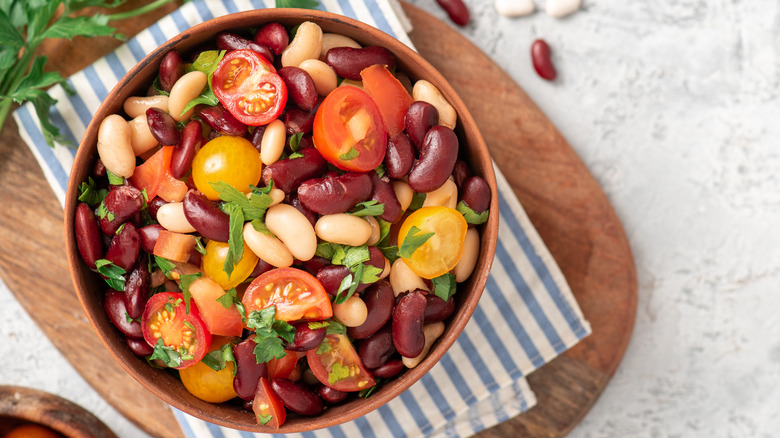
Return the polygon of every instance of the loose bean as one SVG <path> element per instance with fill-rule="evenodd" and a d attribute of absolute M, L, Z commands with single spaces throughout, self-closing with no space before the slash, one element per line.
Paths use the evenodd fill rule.
<path fill-rule="evenodd" d="M 374 334 L 390 320 L 395 303 L 395 296 L 389 282 L 380 280 L 366 289 L 361 295 L 367 309 L 367 315 L 366 320 L 362 325 L 347 328 L 347 334 L 354 339 L 364 339 Z"/>
<path fill-rule="evenodd" d="M 366 221 L 359 217 L 344 213 L 338 213 L 336 214 L 324 215 L 318 219 L 314 227 L 316 234 L 319 238 L 328 242 L 353 246 L 360 246 L 366 243 L 371 235 L 371 227 Z"/>
<path fill-rule="evenodd" d="M 322 327 L 317 329 L 311 329 L 308 322 L 301 322 L 293 325 L 296 329 L 293 342 L 285 345 L 285 350 L 296 351 L 307 351 L 319 347 L 326 335 L 326 328 Z"/>
<path fill-rule="evenodd" d="M 141 317 L 148 299 L 151 286 L 151 276 L 148 269 L 148 259 L 146 254 L 142 253 L 136 263 L 134 268 L 127 278 L 124 291 L 127 312 L 129 317 L 133 319 L 137 319 Z"/>
<path fill-rule="evenodd" d="M 371 235 L 369 239 L 366 244 L 370 246 L 374 246 L 378 243 L 381 236 L 381 230 L 378 221 L 372 216 L 367 216 L 363 218 L 368 222 L 371 227 Z"/>
<path fill-rule="evenodd" d="M 323 33 L 323 39 L 322 50 L 320 59 L 324 60 L 327 53 L 330 49 L 337 47 L 349 47 L 357 49 L 363 48 L 360 44 L 353 39 L 344 35 L 332 33 Z"/>
<path fill-rule="evenodd" d="M 169 114 L 177 121 L 190 119 L 195 110 L 190 108 L 186 113 L 182 112 L 188 103 L 201 94 L 202 90 L 207 86 L 208 77 L 205 73 L 195 70 L 184 75 L 176 82 L 171 90 L 168 105 Z"/>
<path fill-rule="evenodd" d="M 148 108 L 158 108 L 164 111 L 168 111 L 169 107 L 169 96 L 163 95 L 154 95 L 152 96 L 133 96 L 129 97 L 124 101 L 123 106 L 124 112 L 131 118 L 135 118 L 141 115 L 145 115 Z"/>
<path fill-rule="evenodd" d="M 264 45 L 271 49 L 275 55 L 280 55 L 289 44 L 289 37 L 286 29 L 279 23 L 273 22 L 265 25 L 258 30 L 254 37 L 254 41 L 259 44 Z"/>
<path fill-rule="evenodd" d="M 418 80 L 413 87 L 413 97 L 415 101 L 424 101 L 429 103 L 436 107 L 439 115 L 438 124 L 446 126 L 453 130 L 457 122 L 457 114 L 455 110 L 436 87 L 431 83 L 425 80 Z"/>
<path fill-rule="evenodd" d="M 372 190 L 372 181 L 368 174 L 364 173 L 348 172 L 342 175 L 329 178 L 317 178 L 308 180 L 302 183 L 297 190 L 300 201 L 309 209 L 319 214 L 324 215 L 342 213 L 352 208 L 357 204 L 368 200 Z"/>
<path fill-rule="evenodd" d="M 462 282 L 468 279 L 476 266 L 478 259 L 480 244 L 480 239 L 478 231 L 474 228 L 469 228 L 466 234 L 463 246 L 462 254 L 461 258 L 453 271 L 456 276 L 456 282 Z"/>
<path fill-rule="evenodd" d="M 259 231 L 255 230 L 251 222 L 247 222 L 244 226 L 242 235 L 245 243 L 260 259 L 275 267 L 287 267 L 291 266 L 294 260 L 290 250 L 278 239 L 272 236 Z"/>
<path fill-rule="evenodd" d="M 81 256 L 85 263 L 92 269 L 96 268 L 95 262 L 103 257 L 103 251 L 98 223 L 93 213 L 88 204 L 84 203 L 79 203 L 76 210 L 75 221 L 75 232 L 78 249 Z"/>
<path fill-rule="evenodd" d="M 98 220 L 101 230 L 108 236 L 113 236 L 119 228 L 119 227 L 137 214 L 143 206 L 144 200 L 143 195 L 137 188 L 129 186 L 116 186 L 109 191 L 103 203 L 108 213 Z"/>
<path fill-rule="evenodd" d="M 407 133 L 401 132 L 388 140 L 385 158 L 384 159 L 385 168 L 388 176 L 394 179 L 400 179 L 406 176 L 412 168 L 415 157 L 414 148 Z"/>
<path fill-rule="evenodd" d="M 274 56 L 273 52 L 269 47 L 232 33 L 226 32 L 221 32 L 216 35 L 216 42 L 219 49 L 228 51 L 228 52 L 236 50 L 251 50 L 259 54 L 271 63 L 274 61 Z"/>
<path fill-rule="evenodd" d="M 405 129 L 412 143 L 417 150 L 421 148 L 426 134 L 432 127 L 437 125 L 439 120 L 439 112 L 436 106 L 425 101 L 417 100 L 411 104 L 406 113 L 404 118 L 405 124 Z"/>
<path fill-rule="evenodd" d="M 343 303 L 339 304 L 333 304 L 333 316 L 348 327 L 356 327 L 365 323 L 367 316 L 367 307 L 363 300 L 358 295 L 353 295 Z"/>
<path fill-rule="evenodd" d="M 439 125 L 431 128 L 426 136 L 421 150 L 420 157 L 413 167 L 409 174 L 408 181 L 409 186 L 416 192 L 430 192 L 440 187 L 451 175 L 456 161 L 459 147 L 457 137 L 452 130 L 444 126 Z"/>
<path fill-rule="evenodd" d="M 129 123 L 122 117 L 116 114 L 108 116 L 102 121 L 98 131 L 98 137 L 97 146 L 98 154 L 106 169 L 115 175 L 127 178 L 131 177 L 135 169 L 135 155 L 131 140 L 131 129 Z"/>
<path fill-rule="evenodd" d="M 148 124 L 145 113 L 135 118 L 128 122 L 131 129 L 131 144 L 135 155 L 141 155 L 158 145 L 157 139 L 153 136 Z"/>
<path fill-rule="evenodd" d="M 301 109 L 305 111 L 310 111 L 315 107 L 318 97 L 318 93 L 314 81 L 308 72 L 296 66 L 287 66 L 278 70 L 277 73 L 285 83 L 288 93 L 288 97 Z"/>
<path fill-rule="evenodd" d="M 267 166 L 274 163 L 279 160 L 284 150 L 286 142 L 286 131 L 284 123 L 280 119 L 276 119 L 267 126 L 261 141 L 261 146 L 260 153 L 263 164 Z"/>
<path fill-rule="evenodd" d="M 159 69 L 159 80 L 161 88 L 165 91 L 169 93 L 175 83 L 186 71 L 184 63 L 179 52 L 175 50 L 171 50 L 165 55 L 161 61 Z"/>
<path fill-rule="evenodd" d="M 143 333 L 141 323 L 136 320 L 128 320 L 126 307 L 123 293 L 112 289 L 106 293 L 104 301 L 104 309 L 110 321 L 124 334 L 129 338 L 139 339 L 143 339 Z"/>
<path fill-rule="evenodd" d="M 445 326 L 443 322 L 437 322 L 437 323 L 425 325 L 423 328 L 424 336 L 424 346 L 421 353 L 417 356 L 412 358 L 408 357 L 403 357 L 402 360 L 404 364 L 407 368 L 414 368 L 426 357 L 432 345 L 441 335 L 444 331 Z"/>
<path fill-rule="evenodd" d="M 392 322 L 392 330 L 393 342 L 397 351 L 403 356 L 413 358 L 419 356 L 422 352 L 425 345 L 425 337 L 423 331 L 423 324 L 426 301 L 424 297 L 421 293 L 415 291 L 407 294 L 399 299 L 393 311 Z"/>
<path fill-rule="evenodd" d="M 281 59 L 282 66 L 299 66 L 301 62 L 307 59 L 319 59 L 322 50 L 323 30 L 316 24 L 308 21 L 299 25 L 295 36 L 286 49 L 282 52 Z"/>
<path fill-rule="evenodd" d="M 454 312 L 455 304 L 454 299 L 451 297 L 446 301 L 439 297 L 433 294 L 429 294 L 425 296 L 426 300 L 426 308 L 424 318 L 424 324 L 430 324 L 442 321 L 449 317 Z"/>
<path fill-rule="evenodd" d="M 327 64 L 331 66 L 338 76 L 348 79 L 355 80 L 361 80 L 360 72 L 367 67 L 378 64 L 387 66 L 390 71 L 394 68 L 396 62 L 395 57 L 388 49 L 378 46 L 370 46 L 358 49 L 350 47 L 336 47 L 329 50 L 326 55 L 325 60 Z"/>
<path fill-rule="evenodd" d="M 164 111 L 158 108 L 149 108 L 146 112 L 147 123 L 150 131 L 156 140 L 163 145 L 168 146 L 176 145 L 180 142 L 181 136 L 175 121 L 171 115 Z"/>
<path fill-rule="evenodd" d="M 268 228 L 277 238 L 283 242 L 293 256 L 299 260 L 304 261 L 311 259 L 314 255 L 316 251 L 317 241 L 317 236 L 314 229 L 306 216 L 299 211 L 293 206 L 285 204 L 279 204 L 269 208 L 266 213 L 265 223 Z"/>
<path fill-rule="evenodd" d="M 462 0 L 436 0 L 439 5 L 445 10 L 453 22 L 461 26 L 466 26 L 470 19 L 470 15 L 466 6 Z"/>
<path fill-rule="evenodd" d="M 317 388 L 317 393 L 326 403 L 333 404 L 337 404 L 343 401 L 348 397 L 349 393 L 347 392 L 337 390 L 324 385 L 319 385 Z"/>
<path fill-rule="evenodd" d="M 454 209 L 457 207 L 458 199 L 458 189 L 453 179 L 447 179 L 441 187 L 430 192 L 426 193 L 426 197 L 422 207 L 433 206 L 442 206 Z"/>
<path fill-rule="evenodd" d="M 542 39 L 537 39 L 532 43 L 531 50 L 532 63 L 537 74 L 544 79 L 551 81 L 557 77 L 557 73 L 551 60 L 551 53 L 549 45 Z"/>
<path fill-rule="evenodd" d="M 315 86 L 317 93 L 321 96 L 326 96 L 338 86 L 338 79 L 334 70 L 323 61 L 316 59 L 309 59 L 302 62 L 299 66 L 299 68 L 307 72 L 311 78 Z"/>
<path fill-rule="evenodd" d="M 403 213 L 400 202 L 398 200 L 393 185 L 385 178 L 381 178 L 374 172 L 370 172 L 371 180 L 371 195 L 369 199 L 375 201 L 380 204 L 384 204 L 384 212 L 378 217 L 390 223 L 395 223 L 399 221 Z"/>
<path fill-rule="evenodd" d="M 403 362 L 399 359 L 390 359 L 383 365 L 375 369 L 371 370 L 373 377 L 378 378 L 389 379 L 394 377 L 401 373 L 405 369 Z"/>
<path fill-rule="evenodd" d="M 533 0 L 495 0 L 495 7 L 498 13 L 506 17 L 515 17 L 528 15 L 534 12 L 535 6 Z"/>
<path fill-rule="evenodd" d="M 284 123 L 288 134 L 293 135 L 297 133 L 302 133 L 307 134 L 312 132 L 314 120 L 316 113 L 315 111 L 305 111 L 296 107 L 291 107 L 286 110 L 284 117 Z"/>
<path fill-rule="evenodd" d="M 247 126 L 234 117 L 230 112 L 226 110 L 222 104 L 218 104 L 213 106 L 201 104 L 196 106 L 195 110 L 199 117 L 214 130 L 226 135 L 235 136 L 244 136 L 247 132 Z"/>
<path fill-rule="evenodd" d="M 395 296 L 407 291 L 412 291 L 419 289 L 430 291 L 424 280 L 410 269 L 400 257 L 393 263 L 390 271 L 389 280 Z"/>
<path fill-rule="evenodd" d="M 550 16 L 556 18 L 561 18 L 566 16 L 578 10 L 581 4 L 581 0 L 551 0 L 548 2 L 546 2 L 546 13 Z"/>
<path fill-rule="evenodd" d="M 197 151 L 199 150 L 202 143 L 202 132 L 200 123 L 194 120 L 186 124 L 181 133 L 182 137 L 181 142 L 174 148 L 171 158 L 171 175 L 175 178 L 181 178 L 187 174 L 191 168 L 193 159 Z"/>
<path fill-rule="evenodd" d="M 114 235 L 106 252 L 105 259 L 128 272 L 132 269 L 135 264 L 137 258 L 140 250 L 140 238 L 135 226 L 131 223 L 126 223 L 118 233 Z"/>
<path fill-rule="evenodd" d="M 385 364 L 396 351 L 393 340 L 392 324 L 387 324 L 378 331 L 360 343 L 358 350 L 358 354 L 364 366 L 369 369 L 377 368 Z"/>
<path fill-rule="evenodd" d="M 161 231 L 165 229 L 165 228 L 158 224 L 152 224 L 142 227 L 137 230 L 139 234 L 141 247 L 143 250 L 150 254 L 154 253 L 154 247 L 159 237 Z"/>
<path fill-rule="evenodd" d="M 233 382 L 233 387 L 239 397 L 244 400 L 253 400 L 255 395 L 257 386 L 261 377 L 267 377 L 267 362 L 257 363 L 254 350 L 257 345 L 254 341 L 254 335 L 252 335 L 236 345 L 233 349 L 236 365 L 236 373 Z"/>
<path fill-rule="evenodd" d="M 157 220 L 163 227 L 170 231 L 180 233 L 192 233 L 198 231 L 187 220 L 182 202 L 172 202 L 159 207 L 157 214 Z"/>
<path fill-rule="evenodd" d="M 319 396 L 304 386 L 289 379 L 273 378 L 270 382 L 272 390 L 287 409 L 302 415 L 314 416 L 320 414 L 323 409 L 323 403 Z"/>
<path fill-rule="evenodd" d="M 141 357 L 145 357 L 151 355 L 154 351 L 153 347 L 149 346 L 144 339 L 137 339 L 129 337 L 126 337 L 125 341 L 129 349 L 137 356 Z"/>
<path fill-rule="evenodd" d="M 463 185 L 461 200 L 473 210 L 477 213 L 482 213 L 489 208 L 490 200 L 490 188 L 484 179 L 478 176 L 473 176 L 465 181 Z"/>
<path fill-rule="evenodd" d="M 404 182 L 399 180 L 395 180 L 392 184 L 397 199 L 403 211 L 406 211 L 410 206 L 414 196 L 414 192 L 408 184 Z"/>
<path fill-rule="evenodd" d="M 201 193 L 192 189 L 187 192 L 182 202 L 183 212 L 187 222 L 199 233 L 208 239 L 223 242 L 228 242 L 229 236 L 229 216 L 217 207 Z"/>

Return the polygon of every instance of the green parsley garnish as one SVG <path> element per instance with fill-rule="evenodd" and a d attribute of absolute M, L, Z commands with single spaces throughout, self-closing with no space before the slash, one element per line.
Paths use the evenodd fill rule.
<path fill-rule="evenodd" d="M 455 294 L 456 290 L 456 283 L 454 274 L 447 273 L 440 276 L 432 279 L 434 290 L 434 294 L 438 297 L 445 301 L 447 301 Z"/>
<path fill-rule="evenodd" d="M 255 335 L 254 342 L 257 344 L 254 351 L 256 357 L 257 363 L 263 363 L 268 361 L 273 358 L 280 359 L 286 355 L 283 345 L 283 339 L 289 343 L 293 342 L 296 331 L 294 327 L 285 321 L 275 320 L 276 306 L 271 306 L 257 311 L 252 311 L 247 318 L 247 326 L 255 331 Z"/>
<path fill-rule="evenodd" d="M 225 55 L 226 51 L 209 50 L 200 53 L 194 62 L 190 66 L 189 71 L 201 71 L 207 75 L 207 86 L 202 90 L 201 94 L 189 102 L 184 108 L 181 114 L 183 115 L 198 104 L 203 104 L 211 106 L 216 106 L 219 102 L 213 91 L 212 83 L 213 73 L 216 69 L 218 64 Z"/>
<path fill-rule="evenodd" d="M 422 231 L 416 226 L 412 226 L 408 232 L 399 248 L 399 255 L 403 258 L 410 258 L 415 251 L 429 240 L 435 233 L 433 232 L 418 234 Z"/>
<path fill-rule="evenodd" d="M 332 385 L 333 384 L 350 376 L 350 372 L 349 368 L 344 366 L 338 362 L 334 362 L 332 366 L 331 371 L 328 376 L 328 383 Z"/>
<path fill-rule="evenodd" d="M 153 354 L 148 358 L 151 360 L 159 359 L 167 366 L 173 368 L 180 366 L 182 362 L 182 354 L 171 347 L 164 344 L 162 338 L 158 338 L 158 340 L 154 347 Z"/>
<path fill-rule="evenodd" d="M 79 201 L 87 203 L 91 208 L 101 203 L 105 198 L 108 192 L 108 189 L 98 189 L 94 180 L 89 176 L 87 182 L 82 182 L 79 187 L 80 194 L 78 198 Z"/>
<path fill-rule="evenodd" d="M 489 210 L 485 210 L 485 211 L 481 213 L 477 213 L 471 208 L 463 201 L 460 201 L 457 205 L 456 209 L 463 215 L 467 223 L 477 225 L 484 223 L 488 220 L 489 214 Z"/>
<path fill-rule="evenodd" d="M 385 207 L 383 203 L 381 204 L 374 200 L 370 200 L 356 205 L 357 210 L 353 212 L 350 212 L 350 214 L 360 217 L 371 216 L 379 216 L 384 213 Z"/>
<path fill-rule="evenodd" d="M 234 362 L 233 375 L 235 376 L 237 370 L 235 358 L 233 352 L 233 346 L 229 341 L 219 349 L 206 354 L 202 360 L 203 363 L 211 368 L 215 371 L 221 371 L 227 367 L 227 362 Z"/>
<path fill-rule="evenodd" d="M 358 157 L 359 156 L 359 152 L 353 147 L 351 147 L 348 152 L 344 153 L 339 156 L 339 159 L 343 161 L 349 161 L 354 159 Z"/>
<path fill-rule="evenodd" d="M 126 279 L 124 275 L 126 272 L 122 267 L 117 266 L 107 259 L 100 259 L 95 261 L 97 272 L 102 275 L 109 286 L 110 287 L 118 291 L 124 291 Z"/>

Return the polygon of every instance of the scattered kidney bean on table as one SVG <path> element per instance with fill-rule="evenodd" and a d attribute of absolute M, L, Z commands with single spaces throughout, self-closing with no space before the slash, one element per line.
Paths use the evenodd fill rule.
<path fill-rule="evenodd" d="M 98 157 L 88 179 L 81 184 L 75 223 L 77 244 L 84 262 L 107 282 L 104 304 L 107 316 L 125 338 L 130 351 L 155 365 L 177 370 L 185 387 L 196 397 L 214 403 L 239 402 L 263 424 L 280 428 L 288 413 L 317 416 L 327 406 L 358 396 L 367 397 L 388 380 L 421 363 L 454 311 L 457 285 L 467 280 L 476 265 L 481 243 L 477 226 L 487 221 L 491 194 L 487 183 L 458 158 L 457 112 L 431 82 L 414 81 L 395 68 L 395 56 L 384 47 L 363 47 L 347 36 L 324 33 L 316 23 L 303 22 L 294 35 L 278 22 L 262 26 L 253 36 L 221 32 L 212 46 L 190 53 L 168 52 L 148 95 L 127 98 L 121 114 L 110 115 L 101 122 L 97 140 Z"/>

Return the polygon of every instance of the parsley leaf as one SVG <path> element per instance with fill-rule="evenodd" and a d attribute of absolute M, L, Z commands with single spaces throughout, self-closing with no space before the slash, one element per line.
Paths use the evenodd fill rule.
<path fill-rule="evenodd" d="M 243 235 L 242 235 L 244 220 L 244 214 L 242 209 L 235 204 L 230 203 L 223 206 L 229 216 L 229 241 L 228 239 L 229 248 L 224 262 L 223 269 L 226 274 L 230 278 L 235 267 L 242 258 L 244 249 Z"/>
<path fill-rule="evenodd" d="M 205 355 L 202 361 L 203 363 L 211 368 L 215 371 L 221 371 L 227 367 L 227 362 L 234 362 L 233 375 L 235 376 L 237 370 L 235 358 L 233 352 L 233 346 L 229 341 L 219 349 L 213 351 Z"/>
<path fill-rule="evenodd" d="M 374 394 L 379 388 L 381 385 L 383 379 L 377 378 L 375 380 L 375 385 L 368 388 L 362 390 L 358 392 L 358 396 L 363 398 L 367 398 Z"/>
<path fill-rule="evenodd" d="M 456 283 L 454 274 L 447 273 L 440 276 L 432 279 L 434 290 L 434 294 L 438 297 L 445 301 L 447 301 L 455 294 L 456 290 Z"/>
<path fill-rule="evenodd" d="M 331 324 L 327 321 L 316 321 L 312 322 L 308 322 L 308 328 L 311 330 L 315 330 L 328 327 Z"/>
<path fill-rule="evenodd" d="M 412 211 L 420 209 L 423 205 L 425 201 L 426 197 L 426 193 L 414 193 L 412 200 L 408 208 L 407 207 L 407 211 Z"/>
<path fill-rule="evenodd" d="M 271 415 L 263 416 L 265 415 L 258 414 L 257 417 L 258 423 L 262 424 L 260 425 L 265 425 L 269 423 L 273 418 L 273 416 Z"/>
<path fill-rule="evenodd" d="M 94 207 L 103 201 L 108 193 L 108 189 L 98 189 L 95 182 L 92 177 L 88 177 L 88 182 L 82 182 L 79 187 L 80 194 L 78 198 L 79 201 L 87 203 L 90 207 Z"/>
<path fill-rule="evenodd" d="M 153 354 L 148 358 L 151 360 L 159 359 L 167 366 L 173 368 L 180 366 L 182 362 L 182 354 L 173 348 L 164 344 L 162 338 L 158 338 L 158 340 L 154 347 Z"/>
<path fill-rule="evenodd" d="M 460 201 L 457 205 L 456 209 L 463 215 L 467 223 L 477 225 L 484 223 L 488 220 L 489 214 L 489 210 L 485 210 L 485 211 L 481 213 L 477 213 L 463 201 Z"/>
<path fill-rule="evenodd" d="M 124 276 L 126 272 L 122 267 L 117 266 L 107 259 L 100 259 L 95 261 L 97 272 L 103 276 L 110 287 L 118 291 L 124 291 L 126 280 Z"/>
<path fill-rule="evenodd" d="M 124 178 L 120 176 L 116 175 L 111 172 L 107 170 L 106 171 L 108 181 L 110 185 L 123 185 L 124 183 Z"/>
<path fill-rule="evenodd" d="M 156 264 L 159 269 L 163 272 L 166 277 L 170 278 L 171 272 L 177 267 L 174 263 L 167 259 L 155 255 L 154 258 Z"/>
<path fill-rule="evenodd" d="M 371 216 L 379 216 L 383 214 L 386 206 L 382 203 L 381 205 L 377 200 L 370 200 L 356 205 L 357 210 L 349 214 L 360 217 Z"/>
<path fill-rule="evenodd" d="M 400 258 L 399 253 L 399 249 L 397 245 L 391 246 L 379 246 L 377 247 L 389 261 L 391 265 L 399 258 Z"/>
<path fill-rule="evenodd" d="M 294 8 L 311 9 L 315 9 L 319 4 L 319 2 L 315 0 L 276 0 L 276 8 Z"/>
<path fill-rule="evenodd" d="M 298 152 L 300 146 L 300 142 L 303 135 L 303 132 L 299 132 L 290 136 L 289 142 L 289 146 L 291 150 L 293 153 Z"/>
<path fill-rule="evenodd" d="M 199 272 L 196 273 L 181 275 L 180 280 L 180 286 L 184 299 L 185 303 L 186 313 L 189 314 L 190 312 L 190 307 L 191 295 L 189 290 L 190 284 L 203 275 Z"/>
<path fill-rule="evenodd" d="M 328 380 L 329 384 L 333 385 L 333 384 L 350 376 L 350 372 L 348 367 L 344 366 L 338 362 L 334 362 L 332 366 L 331 371 L 328 376 Z"/>
<path fill-rule="evenodd" d="M 106 219 L 109 221 L 113 221 L 115 218 L 115 214 L 109 211 L 106 206 L 104 200 L 101 200 L 101 201 L 95 213 L 98 218 L 101 219 Z"/>
<path fill-rule="evenodd" d="M 126 311 L 125 314 L 125 318 L 128 324 L 130 324 L 134 322 L 141 322 L 141 317 L 133 319 L 133 317 L 132 319 Z"/>
<path fill-rule="evenodd" d="M 410 258 L 417 249 L 428 241 L 435 233 L 433 232 L 418 234 L 422 231 L 416 226 L 412 226 L 403 241 L 399 248 L 399 255 L 403 258 Z"/>
<path fill-rule="evenodd" d="M 349 161 L 354 159 L 358 157 L 359 156 L 359 152 L 353 147 L 351 147 L 348 152 L 344 153 L 339 156 L 339 159 L 343 161 Z"/>
<path fill-rule="evenodd" d="M 273 358 L 280 359 L 286 355 L 283 345 L 283 339 L 289 343 L 293 341 L 295 334 L 295 328 L 285 321 L 275 320 L 276 306 L 272 306 L 256 311 L 252 311 L 247 319 L 247 326 L 255 331 L 255 336 L 254 341 L 256 344 L 254 351 L 257 363 L 262 363 L 267 362 Z"/>
<path fill-rule="evenodd" d="M 322 354 L 328 352 L 332 350 L 332 348 L 326 337 L 326 340 L 321 343 L 316 352 L 316 354 Z"/>
<path fill-rule="evenodd" d="M 188 103 L 184 108 L 181 114 L 183 115 L 198 104 L 203 104 L 211 106 L 216 106 L 219 102 L 213 91 L 212 81 L 213 77 L 213 73 L 216 69 L 219 63 L 227 51 L 208 50 L 200 53 L 194 62 L 190 66 L 189 71 L 201 71 L 207 75 L 207 85 L 200 94 Z"/>
<path fill-rule="evenodd" d="M 335 334 L 342 334 L 340 335 L 346 334 L 346 326 L 342 323 L 336 320 L 332 319 L 327 321 L 328 325 L 326 331 L 326 335 Z"/>

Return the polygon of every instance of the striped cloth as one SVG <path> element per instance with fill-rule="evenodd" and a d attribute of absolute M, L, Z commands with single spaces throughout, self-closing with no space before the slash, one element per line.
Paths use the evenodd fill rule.
<path fill-rule="evenodd" d="M 534 406 L 536 399 L 524 376 L 556 357 L 590 333 L 590 329 L 558 267 L 531 224 L 504 177 L 497 170 L 500 210 L 499 239 L 493 268 L 482 298 L 466 328 L 452 347 L 429 373 L 399 397 L 370 414 L 348 423 L 315 432 L 289 435 L 296 437 L 397 436 L 468 436 L 512 417 Z M 220 15 L 256 8 L 273 7 L 274 0 L 196 0 L 188 3 L 68 80 L 77 93 L 69 97 L 60 86 L 49 91 L 58 102 L 50 118 L 72 142 L 78 144 L 94 112 L 120 78 L 147 53 L 188 27 Z M 45 144 L 33 106 L 26 104 L 13 113 L 22 137 L 33 152 L 58 199 L 63 205 L 68 176 L 76 150 L 59 145 L 52 149 Z M 379 28 L 410 46 L 408 21 L 395 0 L 322 0 L 321 9 L 353 17 Z M 208 438 L 255 436 L 250 433 L 221 428 L 175 410 L 176 417 L 188 437 Z"/>

